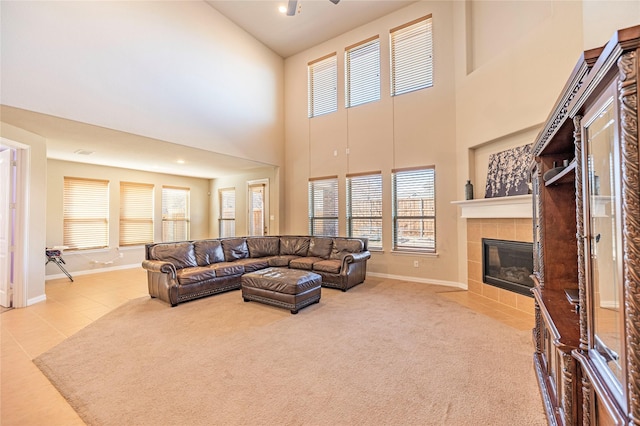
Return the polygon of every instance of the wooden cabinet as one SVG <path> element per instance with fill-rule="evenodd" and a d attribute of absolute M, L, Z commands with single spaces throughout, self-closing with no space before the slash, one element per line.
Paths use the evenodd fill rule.
<path fill-rule="evenodd" d="M 534 293 L 536 312 L 534 364 L 550 424 L 625 424 L 640 425 L 640 151 L 638 133 L 638 81 L 640 57 L 640 26 L 618 31 L 605 47 L 584 52 L 570 77 L 534 145 L 534 163 L 531 168 L 534 206 Z"/>

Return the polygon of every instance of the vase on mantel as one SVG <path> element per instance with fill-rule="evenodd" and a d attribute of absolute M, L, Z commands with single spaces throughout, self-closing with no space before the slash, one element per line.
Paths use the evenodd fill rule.
<path fill-rule="evenodd" d="M 473 198 L 473 186 L 469 180 L 468 179 L 465 185 L 465 199 L 468 200 L 472 200 Z"/>

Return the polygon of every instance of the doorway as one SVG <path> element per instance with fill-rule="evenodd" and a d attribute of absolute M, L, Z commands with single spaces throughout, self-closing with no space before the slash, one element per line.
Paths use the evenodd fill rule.
<path fill-rule="evenodd" d="M 268 204 L 269 194 L 268 179 L 260 179 L 262 180 L 248 181 L 248 234 L 251 236 L 264 236 L 269 234 L 268 222 L 269 212 Z"/>
<path fill-rule="evenodd" d="M 27 222 L 25 205 L 28 195 L 28 170 L 29 146 L 1 138 L 0 143 L 0 306 L 6 308 L 27 306 L 26 274 L 27 269 L 25 252 L 27 233 L 25 227 Z"/>

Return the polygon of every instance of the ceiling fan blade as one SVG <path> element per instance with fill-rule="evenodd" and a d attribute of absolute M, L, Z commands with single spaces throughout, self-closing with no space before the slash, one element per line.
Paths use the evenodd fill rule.
<path fill-rule="evenodd" d="M 337 5 L 340 1 L 341 0 L 329 0 L 335 5 Z"/>
<path fill-rule="evenodd" d="M 287 8 L 286 16 L 295 16 L 297 7 L 297 0 L 289 0 Z"/>

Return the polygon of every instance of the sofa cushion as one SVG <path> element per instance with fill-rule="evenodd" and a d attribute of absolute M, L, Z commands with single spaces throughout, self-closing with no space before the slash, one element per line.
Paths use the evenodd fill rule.
<path fill-rule="evenodd" d="M 194 248 L 193 244 L 190 242 L 178 242 L 176 243 L 164 243 L 155 245 L 150 248 L 149 253 L 150 260 L 155 260 L 169 262 L 173 264 L 177 270 L 188 267 L 193 267 L 197 266 Z"/>
<path fill-rule="evenodd" d="M 239 275 L 244 273 L 244 266 L 235 262 L 222 262 L 209 265 L 208 268 L 214 271 L 217 277 L 222 277 L 234 275 Z"/>
<path fill-rule="evenodd" d="M 310 237 L 309 249 L 307 255 L 313 257 L 318 257 L 324 259 L 328 259 L 332 251 L 333 242 L 333 238 L 323 237 Z"/>
<path fill-rule="evenodd" d="M 274 267 L 288 267 L 291 260 L 300 258 L 300 256 L 290 255 L 279 255 L 281 256 L 277 256 L 269 257 L 268 260 L 269 266 Z"/>
<path fill-rule="evenodd" d="M 205 266 L 213 263 L 222 262 L 225 260 L 221 242 L 218 240 L 202 240 L 194 242 L 194 247 L 196 259 L 199 266 Z"/>
<path fill-rule="evenodd" d="M 340 273 L 341 266 L 342 262 L 337 259 L 331 259 L 327 260 L 324 260 L 313 263 L 313 270 L 318 271 L 330 273 Z"/>
<path fill-rule="evenodd" d="M 250 257 L 254 258 L 270 256 L 274 256 L 279 254 L 280 244 L 280 239 L 277 237 L 248 237 L 246 240 L 248 248 Z"/>
<path fill-rule="evenodd" d="M 235 264 L 242 265 L 244 268 L 244 272 L 247 273 L 255 271 L 269 267 L 269 263 L 268 258 L 246 258 L 244 259 L 240 259 L 233 262 Z"/>
<path fill-rule="evenodd" d="M 322 258 L 314 257 L 302 257 L 300 258 L 294 259 L 289 262 L 289 267 L 295 269 L 312 270 L 314 262 L 318 262 L 323 260 Z"/>
<path fill-rule="evenodd" d="M 346 254 L 363 252 L 364 248 L 364 244 L 362 240 L 353 238 L 354 239 L 342 238 L 335 238 L 333 241 L 333 245 L 332 252 L 330 258 L 333 259 L 337 259 L 341 260 Z"/>
<path fill-rule="evenodd" d="M 310 239 L 309 237 L 297 237 L 285 236 L 280 238 L 280 255 L 285 255 L 306 256 L 308 252 Z"/>
<path fill-rule="evenodd" d="M 249 253 L 246 241 L 246 239 L 242 238 L 230 238 L 221 240 L 223 250 L 226 262 L 231 262 L 238 259 L 249 258 Z"/>
<path fill-rule="evenodd" d="M 177 278 L 180 285 L 186 285 L 198 283 L 216 277 L 216 271 L 207 267 L 197 266 L 195 267 L 184 268 L 176 272 Z"/>

